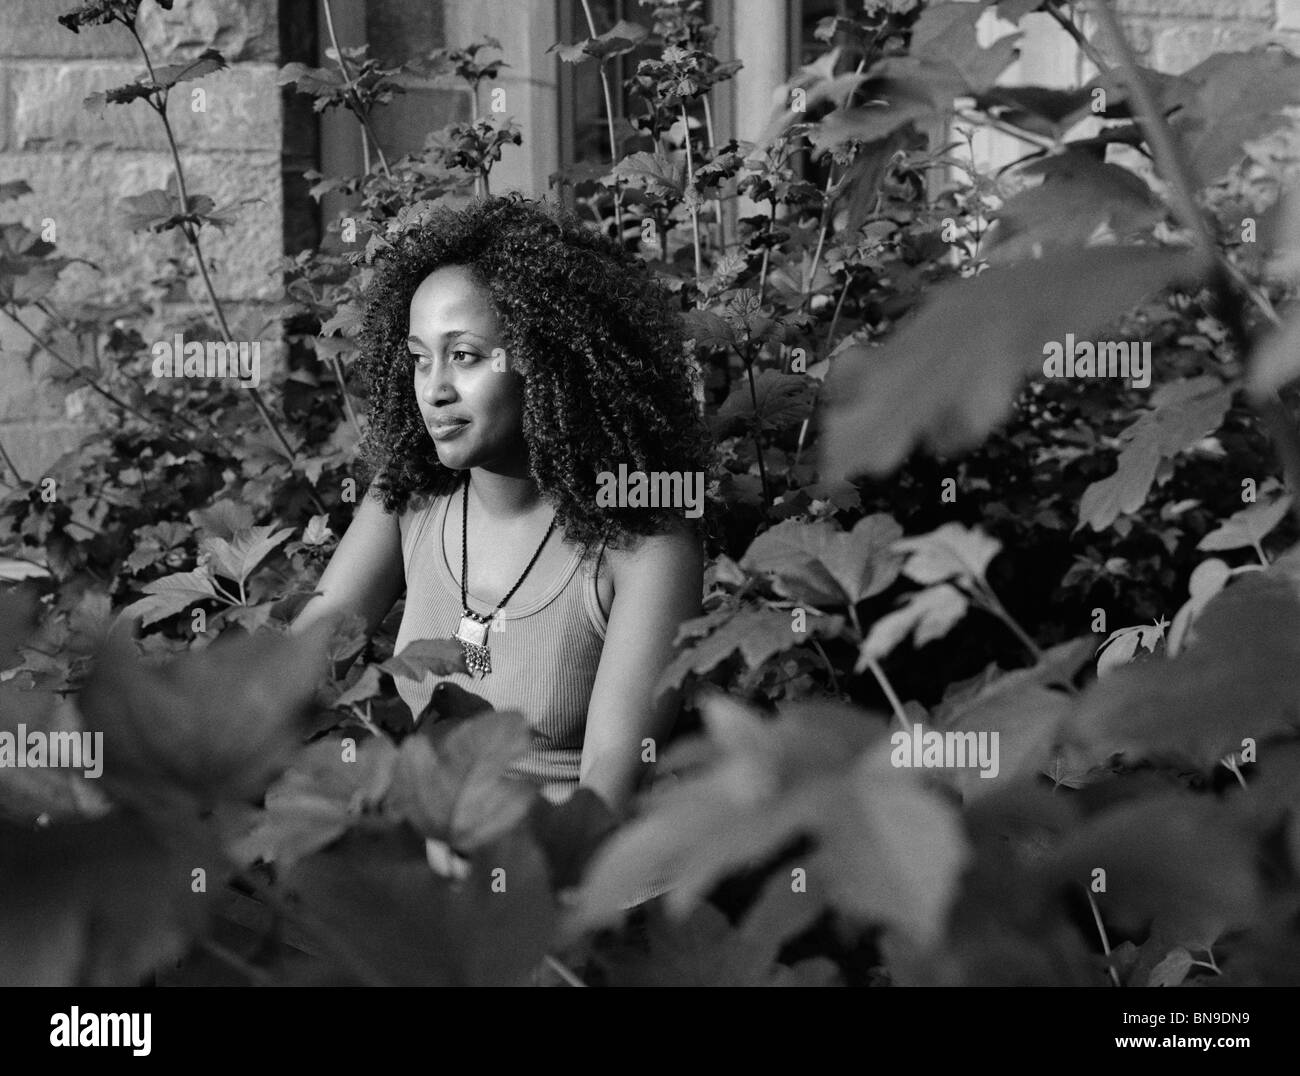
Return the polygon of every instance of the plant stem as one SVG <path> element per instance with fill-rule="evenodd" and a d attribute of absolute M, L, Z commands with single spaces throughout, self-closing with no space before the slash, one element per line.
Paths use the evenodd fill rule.
<path fill-rule="evenodd" d="M 587 984 L 559 960 L 547 953 L 542 960 L 562 979 L 571 986 L 585 988 Z"/>
<path fill-rule="evenodd" d="M 975 580 L 975 596 L 978 603 L 1004 623 L 1016 636 L 1029 653 L 1034 664 L 1041 664 L 1044 654 L 1036 643 L 1004 607 L 993 590 L 981 580 Z"/>
<path fill-rule="evenodd" d="M 1093 64 L 1101 72 L 1105 73 L 1108 66 L 1105 59 L 1074 22 L 1072 18 L 1062 12 L 1055 0 L 1049 0 L 1046 6 L 1046 13 L 1050 14 L 1059 25 L 1073 38 L 1080 50 Z"/>
<path fill-rule="evenodd" d="M 1121 984 L 1118 975 L 1114 967 L 1109 962 L 1111 951 L 1106 931 L 1098 907 L 1091 889 L 1084 886 L 1099 934 L 1103 949 L 1108 962 L 1108 971 L 1115 986 L 1120 988 Z"/>
<path fill-rule="evenodd" d="M 703 306 L 703 280 L 702 257 L 698 213 L 698 205 L 693 203 L 690 208 L 694 254 L 694 262 L 696 281 L 696 307 Z M 693 191 L 693 161 L 692 142 L 685 103 L 683 100 L 680 105 L 683 125 L 687 168 L 687 192 Z"/>
<path fill-rule="evenodd" d="M 18 314 L 16 307 L 11 306 L 5 310 L 6 315 L 52 358 L 81 378 L 88 386 L 115 405 L 150 424 L 158 424 L 158 420 L 152 418 L 101 386 L 91 378 L 79 367 L 58 353 L 29 326 Z"/>
<path fill-rule="evenodd" d="M 753 369 L 753 360 L 746 354 L 743 358 L 745 362 L 747 378 L 751 396 L 751 401 L 754 412 L 754 422 L 752 430 L 762 487 L 764 495 L 765 507 L 770 507 L 772 499 L 772 494 L 763 456 L 763 448 L 758 413 L 759 409 L 757 400 L 755 379 Z"/>
<path fill-rule="evenodd" d="M 832 691 L 838 696 L 840 692 L 839 682 L 833 664 L 828 657 L 821 643 L 815 637 L 810 641 L 816 651 L 820 656 L 826 667 L 831 683 Z"/>
<path fill-rule="evenodd" d="M 202 254 L 197 225 L 192 226 L 186 223 L 181 225 L 181 231 L 192 249 L 204 284 L 225 341 L 228 345 L 233 342 L 222 304 L 218 298 Z M 158 115 L 163 126 L 174 165 L 181 213 L 189 213 L 189 201 L 186 186 L 184 169 L 179 154 L 179 149 L 167 113 L 167 98 L 164 91 L 156 105 L 151 99 L 150 104 Z M 249 387 L 250 395 L 258 412 L 284 448 L 290 460 L 294 459 L 296 454 L 256 387 Z M 153 69 L 147 50 L 132 26 L 132 33 L 153 79 Z M 310 496 L 320 512 L 327 511 L 312 490 Z M 324 0 L 328 16 L 328 0 Z"/>
<path fill-rule="evenodd" d="M 0 441 L 0 458 L 9 470 L 14 476 L 20 486 L 26 484 L 25 480 L 17 469 L 7 451 L 2 441 Z"/>
<path fill-rule="evenodd" d="M 862 659 L 870 669 L 890 704 L 894 714 L 900 723 L 904 731 L 911 732 L 912 725 L 898 696 L 876 658 L 864 655 Z M 855 630 L 859 646 L 866 639 L 854 604 L 850 602 L 848 609 L 851 622 Z"/>
<path fill-rule="evenodd" d="M 618 152 L 616 135 L 614 125 L 614 111 L 611 91 L 604 57 L 598 59 L 600 76 L 606 111 L 607 135 L 610 147 L 611 166 L 618 164 Z M 623 241 L 623 228 L 621 202 L 621 182 L 615 176 L 613 193 L 616 234 L 620 247 Z M 589 0 L 581 0 L 591 37 L 596 38 L 598 34 Z"/>
<path fill-rule="evenodd" d="M 350 96 L 355 103 L 353 110 L 362 127 L 362 139 L 365 171 L 369 174 L 370 168 L 369 154 L 367 148 L 367 137 L 373 145 L 385 177 L 391 178 L 387 160 L 380 144 L 372 128 L 366 111 L 357 92 L 336 36 L 332 17 L 331 0 L 322 0 L 328 33 Z"/>
<path fill-rule="evenodd" d="M 1136 61 L 1134 54 L 1106 0 L 1097 0 L 1096 9 L 1100 23 L 1112 41 L 1136 103 L 1139 124 L 1153 151 L 1159 170 L 1170 184 L 1174 195 L 1174 209 L 1183 226 L 1192 232 L 1198 252 L 1206 262 L 1215 313 L 1228 328 L 1239 353 L 1244 357 L 1252 348 L 1241 305 L 1233 291 L 1233 274 L 1227 269 L 1206 219 L 1197 204 L 1191 171 L 1167 122 L 1158 109 Z M 1293 491 L 1292 515 L 1300 523 L 1300 436 L 1287 409 L 1277 393 L 1255 400 L 1255 407 L 1268 427 L 1280 458 L 1288 487 Z"/>

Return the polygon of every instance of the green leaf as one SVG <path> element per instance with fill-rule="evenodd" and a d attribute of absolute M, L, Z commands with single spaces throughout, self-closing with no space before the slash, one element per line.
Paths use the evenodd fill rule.
<path fill-rule="evenodd" d="M 377 735 L 347 749 L 346 743 L 334 738 L 318 741 L 304 750 L 285 773 L 266 793 L 265 810 L 258 813 L 256 825 L 239 843 L 234 853 L 240 862 L 251 863 L 259 858 L 288 868 L 302 858 L 330 844 L 350 828 L 363 810 L 379 803 L 387 792 L 398 755 L 388 738 Z"/>
<path fill-rule="evenodd" d="M 612 174 L 635 186 L 666 197 L 680 198 L 684 192 L 686 176 L 685 163 L 671 160 L 660 151 L 652 153 L 643 151 L 628 155 L 613 166 Z"/>
<path fill-rule="evenodd" d="M 1191 954 L 1184 947 L 1176 946 L 1150 971 L 1146 985 L 1150 987 L 1172 987 L 1180 985 L 1186 978 L 1195 962 Z"/>
<path fill-rule="evenodd" d="M 1214 377 L 1203 376 L 1160 386 L 1153 398 L 1153 410 L 1144 413 L 1118 436 L 1125 447 L 1121 450 L 1115 474 L 1088 485 L 1080 501 L 1080 525 L 1085 523 L 1098 531 L 1108 528 L 1120 515 L 1137 511 L 1144 503 L 1161 461 L 1183 452 L 1220 425 L 1231 403 L 1233 390 Z"/>
<path fill-rule="evenodd" d="M 404 836 L 391 830 L 374 836 L 352 831 L 327 853 L 304 858 L 289 874 L 287 884 L 296 898 L 290 908 L 302 910 L 302 928 L 332 964 L 347 975 L 348 981 L 374 985 L 421 986 L 521 986 L 542 960 L 553 937 L 556 915 L 543 857 L 526 832 L 519 830 L 481 850 L 466 881 L 452 888 L 431 871 L 422 849 L 414 848 Z"/>
<path fill-rule="evenodd" d="M 1095 683 L 1078 701 L 1066 727 L 1071 736 L 1098 764 L 1116 755 L 1135 762 L 1145 760 L 1204 771 L 1241 748 L 1244 737 L 1262 742 L 1269 737 L 1291 733 L 1299 726 L 1294 703 L 1300 696 L 1300 597 L 1295 582 L 1280 570 L 1249 573 L 1211 599 L 1197 620 L 1196 639 L 1172 659 L 1148 661 L 1118 669 Z"/>
<path fill-rule="evenodd" d="M 124 609 L 121 616 L 127 619 L 141 617 L 141 627 L 148 627 L 181 611 L 198 602 L 220 597 L 207 570 L 202 568 L 169 575 L 145 584 L 143 589 L 148 596 L 133 602 Z"/>
<path fill-rule="evenodd" d="M 975 96 L 987 91 L 1018 55 L 1017 44 L 1022 35 L 1017 31 L 1000 38 L 986 49 L 979 44 L 976 26 L 983 14 L 979 5 L 967 3 L 943 3 L 926 7 L 912 30 L 911 52 L 913 57 L 944 75 L 944 79 L 955 79 L 959 85 L 950 96 L 958 96 L 963 91 Z"/>
<path fill-rule="evenodd" d="M 996 213 L 997 224 L 990 236 L 989 259 L 991 264 L 1008 264 L 1041 255 L 1057 248 L 1082 248 L 1101 228 L 1123 240 L 1149 231 L 1165 215 L 1165 208 L 1142 179 L 1126 168 L 1098 161 L 1087 152 L 1065 152 L 1024 167 L 1025 174 L 1044 174 L 1043 183 L 1012 196 Z"/>
<path fill-rule="evenodd" d="M 470 851 L 493 840 L 516 826 L 527 815 L 535 794 L 531 786 L 511 774 L 511 767 L 529 751 L 530 731 L 522 715 L 512 711 L 492 711 L 475 717 L 453 728 L 436 753 L 427 738 L 419 736 L 406 737 L 401 746 L 394 773 L 389 804 L 394 813 L 410 822 L 424 836 L 443 841 L 459 852 Z"/>
<path fill-rule="evenodd" d="M 871 626 L 860 647 L 859 659 L 854 668 L 855 673 L 862 673 L 872 659 L 880 660 L 890 653 L 911 634 L 914 638 L 914 645 L 918 648 L 945 636 L 965 615 L 969 607 L 969 601 L 963 593 L 946 582 L 908 595 L 900 608 L 877 619 Z"/>
<path fill-rule="evenodd" d="M 853 604 L 886 590 L 897 577 L 902 561 L 892 548 L 903 531 L 888 514 L 878 513 L 860 519 L 851 531 L 845 532 L 829 521 L 822 520 L 809 524 L 788 519 L 755 538 L 740 563 L 743 569 L 774 576 L 779 593 L 818 606 L 840 606 Z"/>
<path fill-rule="evenodd" d="M 1176 282 L 1198 278 L 1201 264 L 1195 256 L 1150 249 L 1114 247 L 1091 249 L 985 273 L 935 290 L 918 314 L 881 348 L 850 347 L 836 355 L 822 398 L 828 408 L 821 446 L 825 477 L 888 473 L 899 466 L 918 439 L 942 456 L 975 447 L 1006 416 L 1024 375 L 1042 370 L 1046 345 L 1071 333 L 1082 340 L 1107 327 L 1137 303 Z M 989 310 L 1017 310 L 1016 318 L 989 317 Z"/>
<path fill-rule="evenodd" d="M 717 411 L 715 419 L 715 436 L 724 437 L 740 430 L 748 431 L 756 425 L 761 431 L 770 432 L 782 430 L 808 417 L 816 394 L 816 382 L 804 375 L 787 374 L 765 369 L 757 375 L 752 393 L 747 379 L 740 380 Z"/>
<path fill-rule="evenodd" d="M 405 646 L 402 651 L 378 667 L 393 676 L 421 680 L 428 675 L 445 676 L 455 673 L 468 673 L 463 650 L 454 638 L 414 640 Z"/>
<path fill-rule="evenodd" d="M 144 663 L 123 630 L 111 633 L 78 700 L 88 728 L 102 730 L 106 766 L 101 780 L 115 799 L 162 811 L 176 811 L 178 801 L 202 804 L 243 800 L 261 795 L 299 747 L 301 725 L 325 670 L 326 626 L 315 626 L 299 636 L 266 635 L 219 640 L 203 650 L 184 653 L 159 666 Z"/>
<path fill-rule="evenodd" d="M 237 581 L 241 586 L 269 553 L 293 535 L 293 528 L 284 528 L 277 531 L 273 525 L 248 527 L 237 532 L 229 540 L 215 537 L 205 538 L 200 544 L 200 552 L 210 556 L 210 567 L 218 575 Z"/>
<path fill-rule="evenodd" d="M 1203 551 L 1222 551 L 1248 547 L 1256 547 L 1285 517 L 1291 506 L 1292 496 L 1285 495 L 1270 503 L 1253 505 L 1236 513 L 1200 540 L 1196 548 Z"/>
<path fill-rule="evenodd" d="M 668 912 L 681 917 L 728 875 L 761 862 L 800 836 L 812 837 L 817 849 L 806 858 L 807 873 L 832 906 L 851 920 L 883 923 L 925 946 L 940 935 L 968 854 L 955 811 L 932 793 L 912 771 L 891 766 L 883 726 L 846 707 L 795 706 L 768 721 L 723 696 L 704 705 L 705 726 L 716 751 L 713 763 L 663 790 L 640 816 L 612 837 L 597 854 L 584 883 L 570 926 L 582 929 L 619 921 L 626 904 L 645 884 L 667 879 L 672 885 L 665 897 Z"/>
<path fill-rule="evenodd" d="M 901 572 L 920 585 L 929 585 L 955 579 L 959 584 L 968 585 L 972 579 L 984 581 L 988 565 L 1001 549 L 1001 543 L 978 528 L 968 528 L 958 523 L 948 523 L 927 534 L 897 539 L 893 544 L 894 551 L 907 555 Z"/>
<path fill-rule="evenodd" d="M 1229 821 L 1215 801 L 1182 792 L 1149 796 L 1111 808 L 1090 819 L 1064 838 L 1044 873 L 1080 889 L 1091 886 L 1097 869 L 1105 870 L 1106 891 L 1097 898 L 1104 920 L 1126 931 L 1140 931 L 1158 916 L 1169 929 L 1192 933 L 1248 925 L 1258 914 L 1261 893 L 1255 867 L 1255 841 Z"/>
<path fill-rule="evenodd" d="M 813 638 L 835 638 L 844 629 L 843 617 L 817 615 L 815 610 L 807 610 L 806 632 L 796 632 L 793 611 L 743 604 L 732 615 L 714 614 L 682 624 L 683 633 L 690 631 L 693 625 L 721 621 L 721 625 L 701 640 L 684 648 L 666 668 L 659 682 L 661 686 L 678 688 L 689 674 L 700 676 L 706 674 L 738 651 L 749 669 L 756 669 L 764 662 Z"/>
<path fill-rule="evenodd" d="M 1252 357 L 1247 387 L 1252 396 L 1258 400 L 1262 400 L 1279 391 L 1300 376 L 1300 308 L 1289 312 L 1284 324 L 1267 335 L 1256 348 Z"/>
<path fill-rule="evenodd" d="M 1172 117 L 1171 124 L 1187 149 L 1189 160 L 1204 187 L 1218 179 L 1246 158 L 1245 144 L 1270 134 L 1288 122 L 1284 109 L 1300 104 L 1300 59 L 1284 49 L 1258 48 L 1243 52 L 1216 53 L 1179 77 L 1184 89 L 1179 96 L 1184 107 Z"/>

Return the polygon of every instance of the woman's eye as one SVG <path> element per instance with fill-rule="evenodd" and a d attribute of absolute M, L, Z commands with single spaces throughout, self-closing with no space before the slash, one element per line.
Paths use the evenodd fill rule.
<path fill-rule="evenodd" d="M 408 356 L 414 365 L 418 367 L 429 362 L 428 357 L 420 354 L 408 351 Z"/>
<path fill-rule="evenodd" d="M 464 356 L 464 362 L 467 363 L 481 357 L 475 352 L 463 349 L 458 349 L 452 352 L 452 357 Z"/>

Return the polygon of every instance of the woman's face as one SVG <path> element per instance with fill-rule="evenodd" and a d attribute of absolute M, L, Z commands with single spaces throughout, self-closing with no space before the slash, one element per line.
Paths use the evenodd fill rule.
<path fill-rule="evenodd" d="M 527 451 L 522 431 L 523 379 L 501 358 L 505 353 L 500 327 L 487 295 L 464 266 L 444 266 L 425 277 L 410 301 L 408 348 L 413 356 L 415 393 L 423 420 L 443 465 L 454 470 L 478 467 L 513 475 L 527 474 Z"/>

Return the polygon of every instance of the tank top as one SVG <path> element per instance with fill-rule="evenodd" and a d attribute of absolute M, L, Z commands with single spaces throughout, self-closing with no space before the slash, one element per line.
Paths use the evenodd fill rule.
<path fill-rule="evenodd" d="M 435 686 L 444 680 L 486 700 L 496 709 L 521 711 L 530 729 L 530 752 L 513 767 L 514 772 L 542 784 L 542 792 L 553 801 L 565 800 L 577 787 L 587 712 L 608 625 L 598 599 L 596 586 L 601 556 L 583 559 L 580 550 L 571 546 L 571 556 L 542 592 L 524 602 L 511 598 L 486 637 L 491 656 L 491 672 L 481 678 L 457 672 L 444 677 L 428 674 L 421 680 L 395 676 L 396 690 L 417 720 L 429 703 Z M 394 652 L 418 639 L 454 637 L 462 616 L 459 577 L 448 563 L 443 539 L 450 496 L 415 498 L 399 518 L 407 596 Z M 470 607 L 481 613 L 490 611 L 495 604 L 469 591 Z"/>

